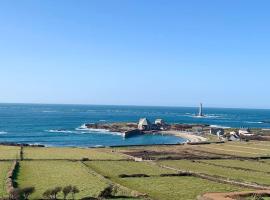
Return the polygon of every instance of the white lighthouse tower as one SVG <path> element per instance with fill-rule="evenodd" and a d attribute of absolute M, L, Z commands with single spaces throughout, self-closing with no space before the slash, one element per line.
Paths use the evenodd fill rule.
<path fill-rule="evenodd" d="M 204 116 L 203 113 L 203 107 L 201 102 L 200 104 L 199 111 L 197 117 L 203 117 Z"/>

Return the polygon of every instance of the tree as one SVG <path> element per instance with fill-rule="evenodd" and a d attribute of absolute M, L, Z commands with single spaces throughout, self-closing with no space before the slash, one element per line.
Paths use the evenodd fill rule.
<path fill-rule="evenodd" d="M 116 192 L 114 190 L 115 188 L 111 185 L 110 185 L 107 187 L 102 191 L 100 193 L 98 197 L 102 199 L 104 199 L 112 197 L 114 192 Z"/>
<path fill-rule="evenodd" d="M 53 199 L 52 193 L 52 189 L 48 189 L 43 193 L 43 197 L 46 199 Z"/>
<path fill-rule="evenodd" d="M 21 192 L 24 199 L 27 200 L 29 196 L 35 192 L 35 188 L 33 187 L 27 187 L 22 189 L 21 188 Z"/>
<path fill-rule="evenodd" d="M 64 200 L 66 200 L 66 199 L 69 193 L 70 194 L 72 192 L 72 188 L 74 188 L 70 185 L 66 186 L 62 189 L 63 197 L 64 195 Z"/>
<path fill-rule="evenodd" d="M 62 187 L 56 187 L 51 190 L 53 191 L 51 191 L 54 198 L 55 199 L 57 199 L 57 195 L 60 191 L 61 193 Z"/>
<path fill-rule="evenodd" d="M 72 186 L 72 190 L 71 191 L 73 200 L 75 199 L 75 194 L 79 193 L 80 192 L 78 188 L 76 186 Z"/>
<path fill-rule="evenodd" d="M 43 198 L 44 197 L 47 199 L 51 199 L 55 200 L 57 199 L 57 195 L 60 191 L 61 193 L 62 188 L 60 187 L 56 187 L 51 189 L 46 190 L 43 194 Z"/>

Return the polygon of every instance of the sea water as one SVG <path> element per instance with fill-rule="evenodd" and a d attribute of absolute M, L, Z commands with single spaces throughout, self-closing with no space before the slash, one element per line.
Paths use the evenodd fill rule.
<path fill-rule="evenodd" d="M 266 122 L 270 120 L 270 110 L 244 109 L 205 108 L 204 107 L 205 116 L 201 118 L 196 117 L 197 108 L 177 107 L 153 107 L 131 106 L 105 106 L 83 105 L 56 105 L 34 104 L 0 104 L 0 142 L 10 142 L 34 144 L 41 144 L 49 146 L 78 146 L 83 147 L 102 146 L 125 145 L 169 144 L 181 143 L 187 140 L 178 137 L 158 134 L 152 135 L 143 135 L 124 139 L 119 133 L 113 133 L 103 130 L 89 130 L 82 127 L 87 123 L 135 122 L 138 122 L 139 118 L 146 117 L 153 122 L 157 118 L 161 118 L 170 123 L 208 124 L 212 126 L 231 127 L 270 128 L 270 123 Z"/>

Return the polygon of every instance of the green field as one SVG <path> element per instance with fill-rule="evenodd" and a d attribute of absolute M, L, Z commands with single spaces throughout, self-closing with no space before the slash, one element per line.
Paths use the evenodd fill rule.
<path fill-rule="evenodd" d="M 154 199 L 165 200 L 176 200 L 180 199 L 185 200 L 194 200 L 199 195 L 208 192 L 222 192 L 241 191 L 245 189 L 238 187 L 225 184 L 222 184 L 201 179 L 193 177 L 151 177 L 149 178 L 131 178 L 123 179 L 121 183 L 132 189 L 141 191 L 141 192 L 149 194 L 150 197 Z"/>
<path fill-rule="evenodd" d="M 103 175 L 106 176 L 114 178 L 119 176 L 121 174 L 126 174 L 130 175 L 135 174 L 145 174 L 151 176 L 157 176 L 161 174 L 175 173 L 174 171 L 161 168 L 155 165 L 148 163 L 144 162 L 124 161 L 89 161 L 91 162 L 86 162 L 87 165 L 94 170 Z"/>
<path fill-rule="evenodd" d="M 252 171 L 252 170 L 261 172 L 270 173 L 270 168 L 269 164 L 267 164 L 263 162 L 254 161 L 246 160 L 203 160 L 202 163 L 206 163 L 216 165 L 218 165 L 230 168 L 239 168 L 246 169 Z"/>
<path fill-rule="evenodd" d="M 41 198 L 44 191 L 50 188 L 57 186 L 75 185 L 81 190 L 77 197 L 97 196 L 101 190 L 105 188 L 107 184 L 104 180 L 90 173 L 88 169 L 79 162 L 61 161 L 24 161 L 20 163 L 19 173 L 17 182 L 20 187 L 34 186 L 36 188 L 36 192 L 30 197 L 35 198 Z"/>
<path fill-rule="evenodd" d="M 11 166 L 11 162 L 1 161 L 0 162 L 0 197 L 8 196 L 7 195 L 6 187 L 5 183 L 6 185 L 7 174 Z"/>
<path fill-rule="evenodd" d="M 270 155 L 270 142 L 229 142 L 224 144 L 196 145 L 175 145 L 142 147 L 104 148 L 55 148 L 23 147 L 23 161 L 19 161 L 19 166 L 17 175 L 14 181 L 18 183 L 19 188 L 30 186 L 35 186 L 36 192 L 29 198 L 34 199 L 42 198 L 43 191 L 58 186 L 75 185 L 80 189 L 80 193 L 76 197 L 76 199 L 92 196 L 96 197 L 105 187 L 111 184 L 118 186 L 118 193 L 114 199 L 130 199 L 135 200 L 134 195 L 139 193 L 148 195 L 151 199 L 160 200 L 187 200 L 196 199 L 197 196 L 208 192 L 217 192 L 246 191 L 251 189 L 238 187 L 233 185 L 220 183 L 192 176 L 172 176 L 172 174 L 176 174 L 178 170 L 166 169 L 158 165 L 166 165 L 182 171 L 190 171 L 198 173 L 205 174 L 218 179 L 226 179 L 235 180 L 244 183 L 256 183 L 262 185 L 270 185 L 270 160 L 264 159 L 255 160 L 249 158 L 252 157 Z M 19 158 L 20 147 L 16 147 L 0 146 L 0 160 L 14 160 Z M 0 195 L 7 195 L 5 185 L 7 173 L 11 165 L 10 161 L 0 161 L 0 177 L 1 181 L 0 186 Z M 138 157 L 147 155 L 154 159 L 160 158 L 165 160 L 161 160 L 134 162 L 129 155 L 138 156 Z M 150 177 L 119 178 L 119 175 L 126 175 L 143 174 Z M 166 173 L 169 177 L 160 175 Z M 61 193 L 57 198 L 62 198 Z M 172 158 L 180 159 L 174 161 Z"/>
<path fill-rule="evenodd" d="M 270 185 L 270 174 L 265 173 L 261 172 L 252 172 L 244 170 L 231 169 L 223 167 L 215 166 L 207 164 L 196 162 L 189 161 L 185 160 L 180 160 L 182 161 L 163 161 L 159 164 L 164 165 L 176 168 L 180 170 L 186 171 L 190 171 L 200 173 L 227 178 L 243 182 L 256 183 L 266 185 Z"/>
<path fill-rule="evenodd" d="M 69 159 L 73 160 L 71 159 L 79 160 L 83 158 L 87 158 L 91 160 L 112 160 L 127 159 L 127 157 L 123 155 L 115 153 L 111 149 L 101 148 L 94 149 L 86 148 L 42 148 L 34 147 L 36 148 L 31 147 L 27 147 L 25 148 L 24 149 L 24 159 L 64 159 L 62 160 Z"/>
<path fill-rule="evenodd" d="M 18 159 L 20 154 L 20 147 L 12 146 L 0 146 L 0 160 L 5 160 Z"/>
<path fill-rule="evenodd" d="M 91 162 L 87 162 L 87 165 L 92 169 L 105 176 L 110 177 L 113 181 L 132 189 L 144 193 L 149 194 L 151 198 L 158 199 L 166 200 L 175 199 L 193 199 L 200 194 L 211 191 L 225 192 L 230 191 L 238 191 L 243 190 L 243 188 L 232 186 L 225 184 L 221 184 L 193 177 L 160 177 L 159 174 L 168 174 L 175 173 L 175 171 L 164 169 L 152 164 L 141 162 L 116 161 L 112 162 L 102 161 L 93 161 Z M 152 177 L 140 178 L 119 178 L 119 174 L 126 174 L 130 175 L 139 173 L 148 175 Z"/>

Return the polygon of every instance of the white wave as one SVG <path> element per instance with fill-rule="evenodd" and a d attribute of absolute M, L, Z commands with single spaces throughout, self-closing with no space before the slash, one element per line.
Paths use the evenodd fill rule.
<path fill-rule="evenodd" d="M 50 110 L 45 110 L 41 112 L 48 113 L 53 113 L 58 111 Z"/>
<path fill-rule="evenodd" d="M 79 131 L 79 134 L 94 133 L 109 134 L 118 135 L 122 135 L 122 133 L 118 132 L 112 132 L 106 129 L 101 129 L 89 128 L 84 124 L 74 130 Z"/>
<path fill-rule="evenodd" d="M 257 124 L 263 124 L 263 122 L 255 122 L 251 121 L 247 121 L 244 123 Z"/>
<path fill-rule="evenodd" d="M 219 125 L 210 125 L 211 128 L 219 128 L 228 129 L 232 127 L 223 126 Z"/>
<path fill-rule="evenodd" d="M 53 130 L 46 130 L 46 132 L 55 133 L 74 133 L 74 131 L 66 130 L 57 130 L 51 129 Z"/>
<path fill-rule="evenodd" d="M 3 135 L 8 133 L 5 131 L 0 131 L 0 135 Z"/>

